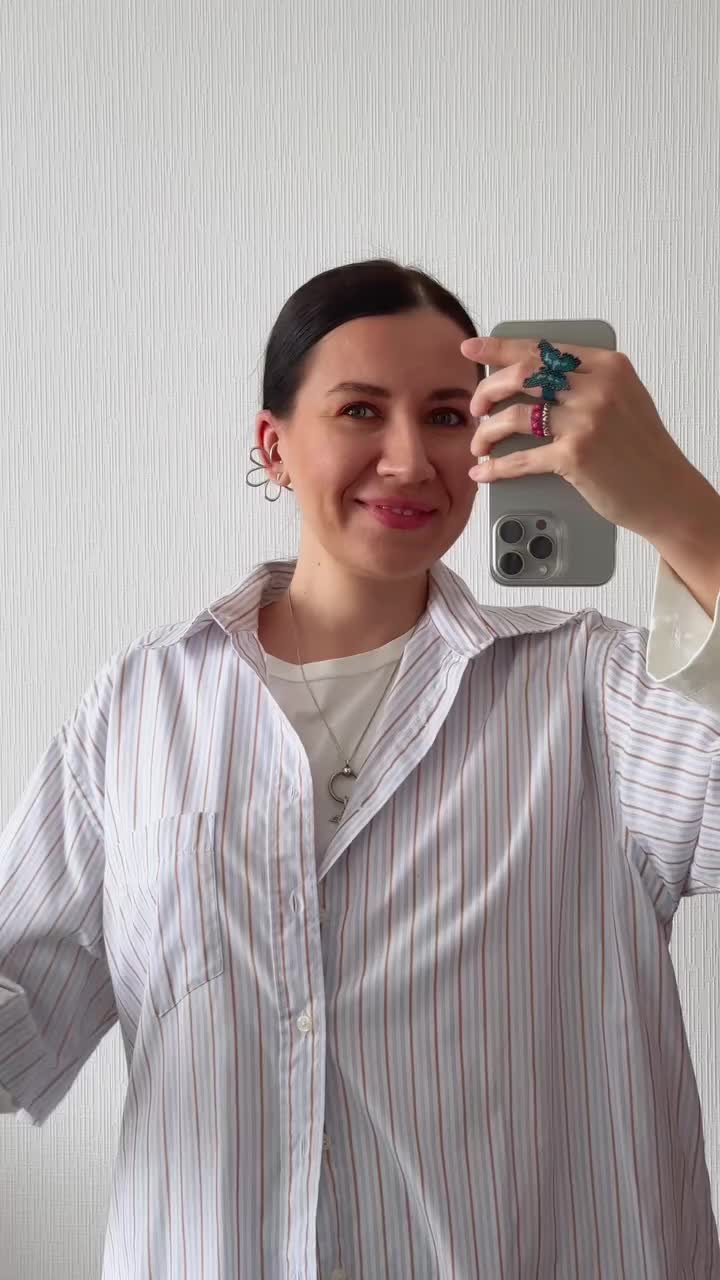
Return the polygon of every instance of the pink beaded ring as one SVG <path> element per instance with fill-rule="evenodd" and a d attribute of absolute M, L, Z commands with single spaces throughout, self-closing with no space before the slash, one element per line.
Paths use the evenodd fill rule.
<path fill-rule="evenodd" d="M 535 436 L 552 439 L 552 433 L 549 426 L 550 403 L 546 399 L 537 403 L 532 406 L 531 419 L 532 432 Z"/>

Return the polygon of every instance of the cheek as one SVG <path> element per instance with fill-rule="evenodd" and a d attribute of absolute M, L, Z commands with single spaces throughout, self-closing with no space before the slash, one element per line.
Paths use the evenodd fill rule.
<path fill-rule="evenodd" d="M 345 452 L 337 447 L 331 451 L 327 451 L 322 458 L 316 457 L 313 461 L 308 478 L 314 487 L 331 497 L 339 498 L 362 488 L 364 478 L 373 467 L 373 455 L 369 453 L 365 456 L 360 448 Z"/>
<path fill-rule="evenodd" d="M 453 452 L 453 456 L 443 461 L 438 468 L 441 481 L 455 501 L 462 501 L 475 494 L 477 490 L 477 484 L 468 476 L 468 471 L 477 461 L 468 448 L 467 450 L 458 450 Z"/>
<path fill-rule="evenodd" d="M 301 480 L 304 499 L 318 509 L 335 506 L 346 497 L 348 491 L 352 494 L 354 486 L 358 486 L 359 475 L 357 467 L 336 457 L 330 459 L 318 456 L 304 464 Z"/>
<path fill-rule="evenodd" d="M 448 488 L 451 498 L 453 516 L 464 525 L 470 517 L 478 492 L 479 487 L 476 481 L 472 480 L 467 473 L 475 459 L 470 455 L 468 461 L 459 462 L 457 468 L 453 474 L 452 479 L 448 478 Z"/>

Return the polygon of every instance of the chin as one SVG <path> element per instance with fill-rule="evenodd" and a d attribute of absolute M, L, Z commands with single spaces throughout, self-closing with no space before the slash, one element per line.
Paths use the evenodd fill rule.
<path fill-rule="evenodd" d="M 341 557 L 350 569 L 361 576 L 385 580 L 400 581 L 409 577 L 415 577 L 428 570 L 444 553 L 444 549 L 433 546 L 418 547 L 414 550 L 400 547 L 393 548 L 377 546 L 362 548 L 355 545 L 347 557 Z"/>

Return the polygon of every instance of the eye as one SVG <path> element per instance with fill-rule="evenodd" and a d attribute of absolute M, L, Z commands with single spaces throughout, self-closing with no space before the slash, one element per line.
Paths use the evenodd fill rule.
<path fill-rule="evenodd" d="M 456 423 L 444 424 L 438 424 L 441 425 L 465 425 L 466 421 L 467 421 L 466 416 L 458 411 L 450 409 L 444 409 L 435 411 L 438 414 L 448 415 L 453 413 L 458 420 Z"/>
<path fill-rule="evenodd" d="M 467 421 L 467 417 L 458 411 L 451 409 L 442 409 L 433 411 L 433 416 L 436 418 L 441 415 L 454 415 L 456 421 L 448 423 L 436 422 L 435 425 L 464 426 Z M 340 413 L 361 420 L 365 420 L 357 414 L 349 412 L 352 410 L 368 410 L 374 414 L 375 410 L 367 404 L 363 403 L 355 403 L 345 407 Z"/>
<path fill-rule="evenodd" d="M 340 412 L 343 414 L 347 414 L 349 410 L 354 409 L 370 409 L 373 413 L 372 407 L 366 404 L 359 403 L 355 403 L 347 406 Z"/>

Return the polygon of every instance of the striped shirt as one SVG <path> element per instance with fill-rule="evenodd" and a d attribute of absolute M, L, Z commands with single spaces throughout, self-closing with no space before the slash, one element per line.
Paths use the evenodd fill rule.
<path fill-rule="evenodd" d="M 111 656 L 50 743 L 0 837 L 0 1082 L 22 1122 L 41 1125 L 59 1104 L 102 1037 L 118 1022 L 129 1072 L 106 1228 L 102 1280 L 443 1280 L 604 1277 L 680 1280 L 720 1274 L 720 1251 L 705 1157 L 700 1107 L 669 950 L 673 917 L 681 897 L 720 890 L 720 603 L 712 621 L 661 560 L 649 630 L 583 610 L 479 606 L 462 579 L 440 561 L 431 568 L 427 609 L 407 642 L 342 820 L 328 838 L 316 839 L 312 772 L 304 742 L 272 693 L 257 630 L 259 609 L 287 590 L 295 561 L 262 563 L 232 590 L 188 621 L 155 629 Z"/>

